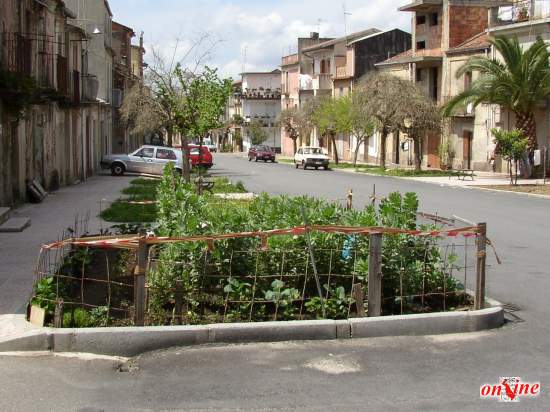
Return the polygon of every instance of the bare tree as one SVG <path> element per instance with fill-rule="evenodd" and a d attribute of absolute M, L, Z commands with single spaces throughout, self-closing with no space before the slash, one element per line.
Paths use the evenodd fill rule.
<path fill-rule="evenodd" d="M 358 94 L 357 99 L 363 105 L 368 117 L 374 119 L 381 138 L 379 150 L 380 162 L 380 166 L 385 167 L 386 163 L 386 151 L 388 135 L 400 129 L 407 98 L 407 91 L 412 82 L 404 80 L 389 74 L 381 73 L 372 73 L 363 78 L 354 92 Z"/>

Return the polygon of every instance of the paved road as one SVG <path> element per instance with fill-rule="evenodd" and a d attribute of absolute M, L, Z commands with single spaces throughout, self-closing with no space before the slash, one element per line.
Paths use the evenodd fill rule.
<path fill-rule="evenodd" d="M 548 384 L 550 380 L 550 318 L 547 313 L 547 299 L 550 289 L 549 219 L 550 201 L 513 195 L 445 187 L 398 179 L 333 172 L 296 170 L 284 164 L 249 163 L 240 157 L 218 155 L 214 172 L 228 175 L 234 181 L 242 180 L 249 189 L 277 194 L 309 194 L 332 199 L 344 198 L 348 188 L 354 188 L 357 204 L 367 201 L 374 183 L 382 196 L 394 190 L 418 192 L 422 210 L 443 215 L 455 214 L 470 220 L 488 222 L 490 237 L 495 243 L 505 264 L 489 273 L 488 294 L 503 302 L 515 304 L 522 309 L 516 313 L 524 322 L 511 322 L 499 330 L 473 334 L 426 337 L 385 338 L 339 342 L 309 342 L 182 348 L 147 354 L 132 361 L 130 372 L 118 372 L 118 361 L 90 361 L 49 357 L 39 358 L 0 357 L 0 410 L 116 410 L 165 409 L 304 409 L 327 410 L 494 410 L 507 405 L 479 400 L 479 386 L 483 383 L 498 383 L 499 376 L 519 376 L 526 380 L 541 381 L 544 393 L 539 399 L 522 400 L 517 410 L 550 410 Z"/>

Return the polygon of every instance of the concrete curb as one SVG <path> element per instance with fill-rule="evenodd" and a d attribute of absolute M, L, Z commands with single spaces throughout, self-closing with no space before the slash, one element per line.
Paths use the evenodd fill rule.
<path fill-rule="evenodd" d="M 320 320 L 222 324 L 195 326 L 128 327 L 114 328 L 61 329 L 45 328 L 35 329 L 15 338 L 0 339 L 0 351 L 43 351 L 91 353 L 114 356 L 134 356 L 144 352 L 178 346 L 187 346 L 205 344 L 217 344 L 309 340 L 325 340 L 412 335 L 427 335 L 470 332 L 498 328 L 504 324 L 504 311 L 499 305 L 482 310 L 411 315 L 389 316 L 343 320 Z M 500 305 L 494 300 L 491 304 Z"/>

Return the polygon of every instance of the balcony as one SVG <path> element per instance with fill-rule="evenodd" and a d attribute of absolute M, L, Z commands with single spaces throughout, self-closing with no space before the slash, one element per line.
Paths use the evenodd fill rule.
<path fill-rule="evenodd" d="M 454 117 L 470 118 L 474 118 L 475 116 L 475 109 L 472 104 L 470 104 L 466 105 L 458 106 L 453 112 L 451 116 Z M 446 104 L 453 98 L 457 96 L 444 96 L 443 99 L 443 103 Z"/>
<path fill-rule="evenodd" d="M 313 90 L 331 90 L 332 88 L 332 74 L 328 74 L 324 73 L 326 74 L 317 74 L 313 76 L 312 81 Z"/>
<path fill-rule="evenodd" d="M 290 55 L 282 57 L 282 66 L 286 66 L 296 64 L 299 62 L 299 55 L 297 54 L 293 54 L 291 55 Z"/>
<path fill-rule="evenodd" d="M 341 67 L 336 67 L 336 74 L 335 78 L 338 79 L 344 79 L 350 77 L 351 77 L 351 73 L 348 73 L 346 65 Z"/>
<path fill-rule="evenodd" d="M 90 102 L 96 102 L 99 88 L 99 81 L 95 75 L 87 75 L 82 77 L 82 94 L 83 100 Z"/>
<path fill-rule="evenodd" d="M 510 2 L 509 6 L 494 7 L 491 11 L 490 28 L 496 28 L 514 24 L 532 22 L 550 18 L 550 2 L 546 0 L 515 0 Z"/>
<path fill-rule="evenodd" d="M 281 88 L 273 89 L 265 89 L 261 88 L 257 89 L 244 89 L 242 95 L 242 99 L 247 100 L 280 100 L 281 96 Z"/>

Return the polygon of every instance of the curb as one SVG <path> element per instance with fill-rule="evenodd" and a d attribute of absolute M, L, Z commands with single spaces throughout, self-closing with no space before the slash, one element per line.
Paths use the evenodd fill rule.
<path fill-rule="evenodd" d="M 172 326 L 68 329 L 41 328 L 30 331 L 25 335 L 10 339 L 0 340 L 0 352 L 17 351 L 43 351 L 93 353 L 104 355 L 130 357 L 149 351 L 190 345 L 286 341 L 350 339 L 389 336 L 413 336 L 471 332 L 497 328 L 504 324 L 504 311 L 498 302 L 493 301 L 489 303 L 497 306 L 475 311 L 433 313 L 429 314 L 386 316 L 374 318 L 359 318 L 344 320 L 316 320 L 200 325 L 196 326 Z"/>

